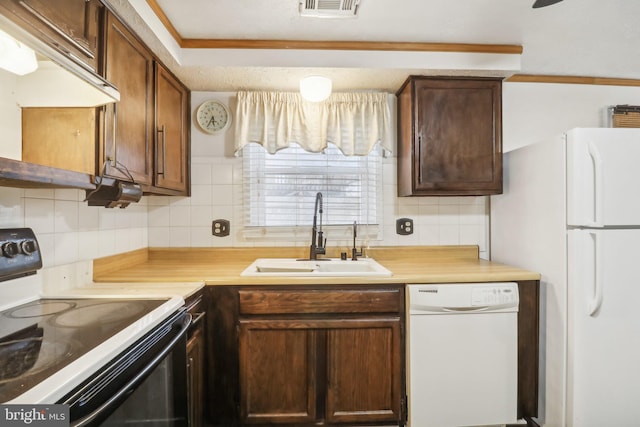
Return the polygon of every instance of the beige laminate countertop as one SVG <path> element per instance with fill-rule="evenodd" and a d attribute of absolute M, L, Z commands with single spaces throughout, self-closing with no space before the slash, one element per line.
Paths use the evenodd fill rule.
<path fill-rule="evenodd" d="M 54 292 L 50 295 L 57 297 L 70 297 L 79 298 L 86 297 L 117 298 L 127 297 L 134 298 L 160 298 L 178 296 L 186 299 L 204 287 L 204 282 L 156 282 L 134 283 L 133 282 L 95 282 L 87 284 L 83 286 Z"/>
<path fill-rule="evenodd" d="M 367 249 L 365 253 L 393 272 L 393 277 L 247 277 L 240 276 L 243 270 L 257 258 L 299 258 L 307 255 L 308 248 L 303 247 L 235 248 L 150 248 L 100 259 L 94 261 L 94 280 L 98 288 L 102 282 L 117 283 L 137 283 L 136 288 L 145 289 L 139 283 L 203 283 L 207 285 L 340 284 L 396 284 L 512 281 L 540 280 L 540 274 L 515 267 L 479 259 L 477 246 L 423 246 L 419 247 L 383 247 Z M 335 254 L 329 253 L 328 257 L 339 257 L 340 248 L 335 248 Z"/>

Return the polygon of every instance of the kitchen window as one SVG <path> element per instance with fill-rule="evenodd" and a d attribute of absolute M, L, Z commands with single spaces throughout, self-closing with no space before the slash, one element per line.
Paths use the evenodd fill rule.
<path fill-rule="evenodd" d="M 367 156 L 345 156 L 338 148 L 331 144 L 320 153 L 309 152 L 294 144 L 271 155 L 259 144 L 247 144 L 243 150 L 244 223 L 246 227 L 305 227 L 305 230 L 312 225 L 316 192 L 323 193 L 323 225 L 352 225 L 355 220 L 360 224 L 378 225 L 382 220 L 382 156 L 379 149 L 375 147 Z"/>
<path fill-rule="evenodd" d="M 382 219 L 382 153 L 391 151 L 389 95 L 385 93 L 363 92 L 333 93 L 326 101 L 314 103 L 304 101 L 298 93 L 278 92 L 241 92 L 237 96 L 235 135 L 235 150 L 243 156 L 244 230 L 245 238 L 282 238 L 289 241 L 307 239 L 309 228 L 313 222 L 316 193 L 321 192 L 323 196 L 322 225 L 334 228 L 332 239 L 350 238 L 354 221 L 364 226 L 358 234 L 366 239 L 377 237 Z"/>

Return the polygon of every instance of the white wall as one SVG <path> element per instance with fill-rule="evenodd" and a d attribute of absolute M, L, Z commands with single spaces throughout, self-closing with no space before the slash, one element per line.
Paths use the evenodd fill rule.
<path fill-rule="evenodd" d="M 640 87 L 571 84 L 533 83 L 505 82 L 503 86 L 503 151 L 505 152 L 557 135 L 576 127 L 608 127 L 607 110 L 609 106 L 625 104 L 640 105 Z"/>

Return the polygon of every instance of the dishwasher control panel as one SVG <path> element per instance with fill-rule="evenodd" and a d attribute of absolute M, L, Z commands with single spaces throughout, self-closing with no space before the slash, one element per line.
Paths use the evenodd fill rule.
<path fill-rule="evenodd" d="M 495 305 L 512 304 L 518 302 L 518 296 L 517 289 L 514 291 L 513 287 L 508 285 L 503 286 L 497 285 L 490 286 L 473 286 L 471 294 L 471 306 L 486 306 Z"/>
<path fill-rule="evenodd" d="M 514 282 L 495 282 L 493 283 L 457 283 L 435 284 L 416 284 L 408 285 L 408 306 L 411 314 L 429 314 L 482 311 L 517 311 L 519 303 L 518 285 Z"/>

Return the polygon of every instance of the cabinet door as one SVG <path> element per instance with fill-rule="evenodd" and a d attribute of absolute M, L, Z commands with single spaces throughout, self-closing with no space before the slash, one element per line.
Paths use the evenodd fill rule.
<path fill-rule="evenodd" d="M 156 86 L 156 99 L 155 180 L 155 186 L 164 188 L 187 192 L 188 180 L 187 160 L 189 155 L 188 150 L 188 92 L 181 83 L 156 62 L 155 82 Z"/>
<path fill-rule="evenodd" d="M 73 59 L 94 71 L 97 69 L 98 36 L 100 29 L 100 17 L 103 7 L 99 0 L 12 0 L 3 2 L 2 7 L 8 9 L 18 23 L 58 49 L 64 52 Z"/>
<path fill-rule="evenodd" d="M 401 322 L 398 317 L 384 319 L 358 320 L 345 321 L 344 327 L 327 330 L 327 374 L 328 380 L 326 414 L 327 421 L 331 423 L 390 422 L 399 422 L 401 418 L 402 378 Z"/>
<path fill-rule="evenodd" d="M 199 325 L 192 334 L 187 343 L 188 390 L 189 392 L 189 423 L 190 427 L 201 427 L 203 423 L 204 379 L 204 365 L 205 361 L 204 350 L 205 345 L 204 340 L 203 327 Z"/>
<path fill-rule="evenodd" d="M 317 338 L 315 330 L 303 327 L 296 321 L 241 320 L 239 332 L 240 405 L 240 414 L 242 423 L 275 423 L 279 424 L 304 423 L 313 423 L 316 417 L 316 358 Z"/>
<path fill-rule="evenodd" d="M 107 164 L 106 175 L 128 181 L 133 180 L 138 183 L 151 185 L 152 181 L 152 157 L 153 119 L 153 59 L 151 54 L 117 18 L 110 13 L 107 17 L 106 48 L 104 67 L 105 78 L 119 89 L 121 98 L 119 102 L 107 107 L 104 117 L 104 145 L 101 151 L 101 165 Z"/>
<path fill-rule="evenodd" d="M 31 108 L 23 107 L 22 112 L 22 160 L 27 162 L 70 170 L 91 175 L 95 174 L 96 130 L 96 109 L 88 108 Z"/>
<path fill-rule="evenodd" d="M 398 194 L 402 196 L 415 195 L 479 195 L 498 194 L 502 192 L 501 96 L 501 81 L 494 79 L 457 79 L 415 78 L 399 94 L 399 115 Z"/>

